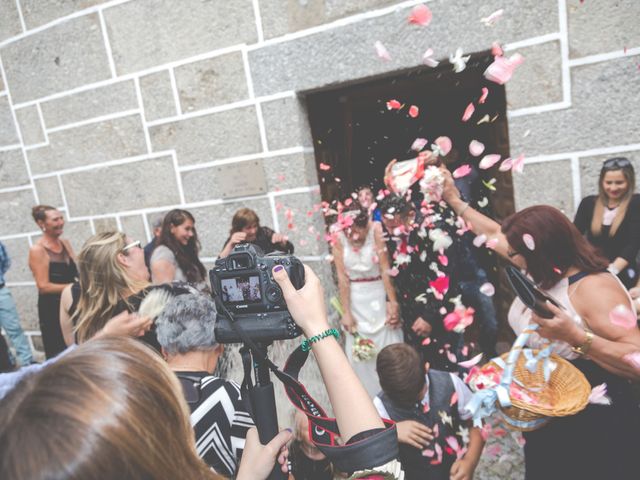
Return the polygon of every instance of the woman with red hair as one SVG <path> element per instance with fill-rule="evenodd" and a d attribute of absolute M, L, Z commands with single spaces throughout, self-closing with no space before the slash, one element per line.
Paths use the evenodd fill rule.
<path fill-rule="evenodd" d="M 628 293 L 618 278 L 606 270 L 609 263 L 580 233 L 570 220 L 558 210 L 549 206 L 534 206 L 513 214 L 500 225 L 472 208 L 462 200 L 449 172 L 444 170 L 445 182 L 443 197 L 453 210 L 469 224 L 476 235 L 483 235 L 495 245 L 494 250 L 515 265 L 525 270 L 534 281 L 562 304 L 563 309 L 547 304 L 555 316 L 549 320 L 539 317 L 516 298 L 509 312 L 509 322 L 517 335 L 532 322 L 540 324 L 536 334 L 532 334 L 528 343 L 529 347 L 540 348 L 546 339 L 551 341 L 553 351 L 570 361 L 585 374 L 592 387 L 605 383 L 611 405 L 589 404 L 584 411 L 572 416 L 556 418 L 540 429 L 525 433 L 526 480 L 578 478 L 582 480 L 610 478 L 623 479 L 636 478 L 640 467 L 635 446 L 635 436 L 640 429 L 638 406 L 633 404 L 629 380 L 640 380 L 640 331 L 633 319 L 635 309 Z M 627 312 L 630 320 L 625 324 L 611 315 L 613 310 Z"/>

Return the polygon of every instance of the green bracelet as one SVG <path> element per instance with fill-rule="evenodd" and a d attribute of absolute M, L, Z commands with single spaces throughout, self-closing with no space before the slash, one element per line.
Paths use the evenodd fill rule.
<path fill-rule="evenodd" d="M 331 328 L 324 331 L 319 334 L 304 340 L 301 345 L 302 352 L 307 352 L 311 350 L 312 344 L 330 336 L 334 336 L 337 339 L 339 339 L 340 335 L 339 331 L 335 328 Z"/>

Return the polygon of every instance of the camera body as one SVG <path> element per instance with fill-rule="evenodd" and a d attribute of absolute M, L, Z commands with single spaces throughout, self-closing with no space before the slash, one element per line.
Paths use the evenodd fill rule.
<path fill-rule="evenodd" d="M 239 327 L 255 342 L 270 343 L 275 340 L 294 339 L 302 333 L 289 313 L 280 288 L 273 278 L 272 269 L 277 265 L 281 265 L 285 268 L 294 287 L 299 290 L 304 284 L 304 266 L 295 256 L 274 254 L 264 255 L 260 248 L 252 244 L 238 244 L 226 258 L 218 259 L 209 274 L 212 288 L 222 303 L 234 316 Z M 227 318 L 219 312 L 214 329 L 217 341 L 223 344 L 243 342 Z"/>

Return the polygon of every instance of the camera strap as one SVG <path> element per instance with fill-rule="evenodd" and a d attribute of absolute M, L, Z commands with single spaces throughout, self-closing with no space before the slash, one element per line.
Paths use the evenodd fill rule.
<path fill-rule="evenodd" d="M 252 365 L 250 351 L 254 361 L 267 366 L 283 384 L 287 395 L 292 404 L 306 415 L 309 421 L 309 435 L 314 444 L 322 451 L 338 470 L 345 472 L 353 472 L 383 465 L 399 457 L 399 450 L 395 423 L 389 420 L 383 420 L 385 427 L 361 433 L 342 445 L 336 440 L 340 433 L 336 419 L 328 416 L 325 411 L 298 380 L 299 374 L 309 355 L 299 346 L 290 354 L 282 371 L 267 357 L 265 352 L 249 337 L 221 301 L 217 301 L 220 310 L 229 320 L 232 326 L 245 345 L 240 350 L 243 362 L 244 376 L 241 389 L 243 396 L 253 387 L 251 376 Z"/>

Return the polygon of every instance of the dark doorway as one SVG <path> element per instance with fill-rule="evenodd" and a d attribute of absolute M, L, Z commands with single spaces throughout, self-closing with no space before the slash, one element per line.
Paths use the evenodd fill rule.
<path fill-rule="evenodd" d="M 506 116 L 506 99 L 504 87 L 488 81 L 481 74 L 494 59 L 489 52 L 473 55 L 463 72 L 455 73 L 448 61 L 435 68 L 424 67 L 334 89 L 305 93 L 323 201 L 345 200 L 359 185 L 369 185 L 376 191 L 383 187 L 382 179 L 385 167 L 392 159 L 404 160 L 417 156 L 410 148 L 416 138 L 426 138 L 430 145 L 438 136 L 448 136 L 452 141 L 458 158 L 451 154 L 451 168 L 467 163 L 477 166 L 479 158 L 473 158 L 467 149 L 472 139 L 485 144 L 485 154 L 496 153 L 505 158 L 509 156 L 508 126 Z M 478 170 L 479 178 L 475 181 L 468 200 L 475 205 L 489 203 L 482 209 L 499 221 L 514 212 L 513 188 L 511 174 L 499 172 L 497 166 L 487 170 Z M 513 297 L 503 279 L 499 278 L 496 257 L 485 249 L 479 249 L 479 260 L 497 289 L 495 300 L 503 338 L 507 333 L 504 324 L 508 307 Z M 471 101 L 475 104 L 475 112 L 467 122 L 462 121 L 463 112 Z M 389 110 L 386 103 L 391 100 L 396 100 L 405 106 L 398 110 Z M 409 115 L 409 105 L 416 105 L 420 112 L 415 119 Z M 477 104 L 484 86 L 489 90 L 485 103 Z M 482 183 L 493 180 L 495 192 Z"/>

